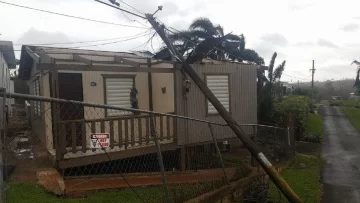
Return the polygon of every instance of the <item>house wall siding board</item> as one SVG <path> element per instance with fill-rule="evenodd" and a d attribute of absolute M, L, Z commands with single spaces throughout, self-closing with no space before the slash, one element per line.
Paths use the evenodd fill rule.
<path fill-rule="evenodd" d="M 256 85 L 256 67 L 249 65 L 238 64 L 232 63 L 226 63 L 222 64 L 197 64 L 191 65 L 201 78 L 205 81 L 205 74 L 229 74 L 230 104 L 230 112 L 238 124 L 253 124 L 257 123 L 257 108 Z M 178 102 L 177 111 L 182 115 L 211 121 L 221 123 L 225 123 L 225 122 L 220 115 L 207 115 L 206 108 L 206 99 L 204 95 L 192 80 L 190 91 L 187 95 L 188 99 L 184 101 L 186 106 L 182 106 L 180 101 Z M 185 142 L 179 142 L 180 145 L 187 144 L 193 144 L 197 143 L 208 142 L 212 140 L 207 124 L 191 121 L 186 121 L 184 125 L 184 130 L 178 130 L 180 141 L 184 138 Z M 217 139 L 224 139 L 233 138 L 236 136 L 229 127 L 214 126 L 214 132 Z M 242 127 L 246 134 L 250 134 L 253 130 L 249 127 Z M 178 101 L 182 98 L 182 94 L 177 94 L 177 99 Z M 177 89 L 181 89 L 181 83 L 178 82 Z M 189 136 L 181 139 L 180 136 L 185 132 L 184 136 Z M 177 73 L 181 73 L 178 70 Z"/>
<path fill-rule="evenodd" d="M 45 137 L 46 144 L 45 142 L 45 145 L 48 150 L 49 150 L 53 148 L 53 138 L 52 127 L 51 103 L 49 102 L 41 102 L 43 103 L 42 107 L 41 112 L 44 112 L 42 117 L 42 121 L 43 119 L 45 129 L 44 130 L 46 139 Z M 42 96 L 47 97 L 51 97 L 50 92 L 50 79 L 49 74 L 47 74 L 41 77 L 42 85 Z"/>
<path fill-rule="evenodd" d="M 187 116 L 187 114 L 185 110 L 185 104 L 186 101 L 183 96 L 183 76 L 180 70 L 182 66 L 181 64 L 176 64 L 176 69 L 174 77 L 175 77 L 175 96 L 176 100 L 175 105 L 176 103 L 176 109 L 175 111 L 177 115 Z M 187 121 L 184 119 L 178 119 L 177 117 L 176 121 L 177 131 L 177 137 L 178 145 L 182 145 L 186 144 L 187 136 L 187 129 L 186 124 L 187 126 Z"/>
<path fill-rule="evenodd" d="M 153 110 L 159 112 L 175 112 L 174 99 L 175 95 L 174 94 L 174 74 L 172 73 L 152 73 L 152 81 L 153 103 Z M 165 93 L 162 92 L 162 88 L 165 88 Z"/>
<path fill-rule="evenodd" d="M 35 115 L 35 103 L 34 101 L 30 101 L 30 103 L 32 107 L 30 112 L 31 116 L 32 129 L 35 134 L 44 145 L 46 146 L 47 143 L 46 128 L 44 115 L 40 116 Z M 32 80 L 29 82 L 29 86 L 30 94 L 35 95 L 34 88 L 35 90 L 35 84 L 33 81 L 35 78 L 36 74 L 40 74 L 39 73 L 36 68 L 36 62 L 33 62 L 33 67 L 31 72 L 31 76 Z M 43 96 L 44 91 L 42 78 L 39 78 L 40 92 L 40 96 Z M 44 102 L 40 102 L 40 115 L 42 111 L 43 112 L 45 107 Z"/>

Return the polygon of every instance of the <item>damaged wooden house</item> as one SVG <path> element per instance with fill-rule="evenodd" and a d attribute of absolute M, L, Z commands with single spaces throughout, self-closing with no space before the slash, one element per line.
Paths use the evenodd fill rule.
<path fill-rule="evenodd" d="M 24 45 L 22 48 L 19 72 L 19 78 L 29 81 L 30 94 L 45 97 L 51 97 L 88 103 L 130 108 L 135 108 L 202 119 L 220 123 L 224 122 L 196 85 L 181 70 L 182 65 L 172 61 L 156 60 L 137 55 L 133 53 L 97 51 Z M 109 157 L 113 160 L 118 160 L 150 154 L 157 152 L 150 134 L 149 115 L 103 108 L 90 107 L 79 103 L 58 103 L 32 101 L 32 129 L 39 138 L 57 166 L 61 169 L 84 166 L 109 161 Z M 192 65 L 195 70 L 204 80 L 213 92 L 238 123 L 245 124 L 257 124 L 257 95 L 256 86 L 257 67 L 249 64 L 207 60 Z M 194 121 L 166 116 L 154 115 L 156 132 L 161 144 L 161 150 L 165 152 L 172 151 L 177 157 L 177 164 L 173 167 L 184 171 L 187 167 L 187 161 L 186 148 L 196 146 L 204 146 L 212 142 L 207 124 Z M 223 126 L 213 126 L 218 142 L 227 141 L 232 145 L 237 145 L 241 144 L 229 127 Z M 104 142 L 104 149 L 91 142 L 94 134 L 98 134 Z M 247 133 L 252 133 L 252 128 L 244 128 Z"/>

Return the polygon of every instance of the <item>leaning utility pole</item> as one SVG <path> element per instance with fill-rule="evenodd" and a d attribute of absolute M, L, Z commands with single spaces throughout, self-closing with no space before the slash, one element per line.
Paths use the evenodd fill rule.
<path fill-rule="evenodd" d="M 152 14 L 146 14 L 146 18 L 162 39 L 171 52 L 181 61 L 183 66 L 183 70 L 191 77 L 194 82 L 204 94 L 207 99 L 211 102 L 218 112 L 227 123 L 233 131 L 260 164 L 264 170 L 273 181 L 275 184 L 290 202 L 298 203 L 302 202 L 298 196 L 284 180 L 268 160 L 262 152 L 258 149 L 256 145 L 246 134 L 240 127 L 216 97 L 207 86 L 204 82 L 193 69 L 186 61 L 182 54 L 174 48 L 172 44 L 166 35 L 164 30 L 164 26 L 159 25 L 159 24 L 154 18 Z"/>
<path fill-rule="evenodd" d="M 312 90 L 311 99 L 311 111 L 313 111 L 313 107 L 314 93 L 314 75 L 316 68 L 315 70 L 314 63 L 314 59 L 312 62 L 312 69 L 309 70 L 312 71 L 312 81 L 311 86 Z"/>

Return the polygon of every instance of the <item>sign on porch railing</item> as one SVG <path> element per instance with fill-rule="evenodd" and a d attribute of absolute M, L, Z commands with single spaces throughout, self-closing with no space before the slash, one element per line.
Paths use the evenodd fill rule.
<path fill-rule="evenodd" d="M 91 134 L 90 145 L 91 148 L 96 149 L 106 148 L 110 146 L 110 138 L 109 133 L 93 133 L 95 134 Z"/>

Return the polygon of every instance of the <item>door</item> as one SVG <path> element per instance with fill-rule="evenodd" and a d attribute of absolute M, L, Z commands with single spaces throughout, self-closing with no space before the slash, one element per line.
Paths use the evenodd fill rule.
<path fill-rule="evenodd" d="M 83 101 L 83 91 L 82 78 L 82 74 L 78 73 L 58 73 L 59 89 L 59 98 L 68 100 Z M 83 105 L 79 104 L 69 103 L 60 104 L 60 120 L 79 120 L 84 119 L 84 109 Z M 69 123 L 65 126 L 66 132 L 66 146 L 69 147 L 72 145 L 71 128 L 71 123 Z M 76 144 L 80 147 L 82 142 L 81 129 L 81 123 L 77 121 L 76 126 Z"/>

